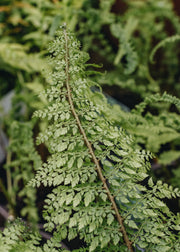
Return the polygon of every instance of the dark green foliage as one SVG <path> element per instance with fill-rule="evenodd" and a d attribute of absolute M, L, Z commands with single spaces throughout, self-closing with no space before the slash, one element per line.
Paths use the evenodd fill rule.
<path fill-rule="evenodd" d="M 168 23 L 173 36 L 178 38 L 179 30 L 179 18 L 174 14 L 172 2 L 168 0 L 158 1 L 151 0 L 149 1 L 125 1 L 127 7 L 123 14 L 113 14 L 113 18 L 109 24 L 112 35 L 117 38 L 119 42 L 117 51 L 112 57 L 114 51 L 109 51 L 108 55 L 111 54 L 111 63 L 113 58 L 115 67 L 103 78 L 101 80 L 101 84 L 118 85 L 123 89 L 130 90 L 134 93 L 138 93 L 140 96 L 144 97 L 149 94 L 158 92 L 167 89 L 176 90 L 179 96 L 178 80 L 179 62 L 178 58 L 179 50 L 177 43 L 168 44 L 168 48 L 163 51 L 163 55 L 160 55 L 161 58 L 154 67 L 149 61 L 150 53 L 154 53 L 153 47 L 161 41 L 169 37 L 169 32 L 167 28 Z M 172 55 L 174 50 L 176 52 L 172 58 Z"/>
<path fill-rule="evenodd" d="M 171 43 L 175 43 L 176 41 L 180 40 L 180 35 L 175 35 L 173 36 L 172 36 L 163 40 L 153 48 L 153 49 L 150 56 L 150 61 L 153 62 L 153 60 L 154 56 L 158 49 L 167 45 L 170 43 L 171 45 Z"/>

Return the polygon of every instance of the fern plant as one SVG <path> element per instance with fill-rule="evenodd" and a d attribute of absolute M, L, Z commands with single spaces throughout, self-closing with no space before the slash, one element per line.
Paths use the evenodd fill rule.
<path fill-rule="evenodd" d="M 149 159 L 152 155 L 137 147 L 131 136 L 127 135 L 123 130 L 113 126 L 108 120 L 105 113 L 107 105 L 106 101 L 101 92 L 94 92 L 90 89 L 97 85 L 86 77 L 86 66 L 85 62 L 89 59 L 88 55 L 79 50 L 80 44 L 65 26 L 57 33 L 57 37 L 50 47 L 50 63 L 53 69 L 50 75 L 50 86 L 43 94 L 48 101 L 47 107 L 34 113 L 34 116 L 48 119 L 48 128 L 38 136 L 37 143 L 45 142 L 49 149 L 50 157 L 38 170 L 35 177 L 30 184 L 34 186 L 40 186 L 41 182 L 44 186 L 53 187 L 52 191 L 45 200 L 44 215 L 46 231 L 53 232 L 53 237 L 47 245 L 47 249 L 60 247 L 59 242 L 67 237 L 70 241 L 79 236 L 86 244 L 82 251 L 141 251 L 142 247 L 149 251 L 180 251 L 179 228 L 180 216 L 172 213 L 161 199 L 175 197 L 180 195 L 180 191 L 159 181 L 156 185 L 148 176 L 147 171 L 150 167 Z M 146 177 L 148 181 L 148 186 L 143 186 L 142 182 Z M 101 103 L 96 105 L 97 97 L 101 97 Z"/>
<path fill-rule="evenodd" d="M 123 90 L 129 90 L 134 93 L 138 94 L 142 97 L 146 97 L 147 95 L 166 90 L 170 90 L 173 94 L 175 89 L 179 97 L 178 72 L 179 64 L 178 57 L 178 47 L 174 44 L 169 43 L 167 48 L 160 54 L 156 57 L 157 61 L 155 67 L 149 63 L 149 58 L 150 54 L 155 52 L 153 49 L 154 45 L 159 44 L 158 42 L 162 41 L 171 35 L 179 34 L 179 18 L 173 10 L 173 4 L 171 0 L 155 1 L 151 0 L 147 1 L 135 1 L 130 0 L 121 2 L 125 2 L 126 8 L 124 12 L 119 14 L 119 13 L 115 15 L 109 25 L 112 36 L 118 39 L 118 46 L 109 39 L 106 43 L 112 47 L 112 45 L 117 49 L 116 54 L 109 51 L 108 56 L 113 54 L 113 61 L 111 59 L 111 65 L 114 61 L 114 68 L 111 66 L 106 77 L 99 80 L 102 84 L 115 85 L 119 86 Z M 172 56 L 174 50 L 177 54 Z"/>
<path fill-rule="evenodd" d="M 126 113 L 120 109 L 116 107 L 116 112 L 111 120 L 114 120 L 117 126 L 120 122 L 123 127 L 135 137 L 137 143 L 142 145 L 148 150 L 155 154 L 158 162 L 163 165 L 168 165 L 175 161 L 180 157 L 180 153 L 178 149 L 179 141 L 180 137 L 179 130 L 179 121 L 180 119 L 178 113 L 172 112 L 170 110 L 172 106 L 176 107 L 176 110 L 180 111 L 180 101 L 177 97 L 164 93 L 162 96 L 158 94 L 146 97 L 143 102 L 137 105 L 136 108 L 131 111 L 131 113 Z M 159 111 L 158 115 L 156 115 L 157 107 Z M 162 149 L 166 145 L 165 151 Z M 153 109 L 156 112 L 153 115 Z M 119 116 L 122 119 L 119 122 Z M 151 134 L 148 133 L 151 132 Z"/>
<path fill-rule="evenodd" d="M 36 199 L 36 188 L 30 188 L 26 186 L 27 182 L 33 177 L 33 171 L 39 167 L 41 163 L 40 157 L 36 151 L 34 145 L 32 135 L 32 129 L 33 125 L 32 122 L 23 122 L 13 121 L 9 127 L 8 135 L 10 140 L 7 152 L 7 160 L 4 166 L 6 170 L 7 184 L 7 188 L 1 184 L 4 193 L 7 199 L 8 203 L 9 212 L 15 219 L 17 216 L 17 208 L 20 207 L 20 216 L 26 217 L 29 222 L 33 223 L 37 223 L 38 219 L 38 215 L 35 201 Z M 17 201 L 18 197 L 23 207 L 18 206 Z"/>

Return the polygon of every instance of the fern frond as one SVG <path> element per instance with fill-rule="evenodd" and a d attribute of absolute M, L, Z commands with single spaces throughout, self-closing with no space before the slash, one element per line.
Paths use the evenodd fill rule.
<path fill-rule="evenodd" d="M 158 94 L 148 97 L 134 109 L 129 114 L 127 111 L 123 111 L 120 107 L 116 105 L 109 108 L 106 112 L 108 116 L 114 123 L 114 125 L 119 125 L 125 129 L 134 136 L 136 143 L 145 146 L 148 150 L 152 152 L 158 157 L 158 153 L 161 147 L 165 144 L 171 144 L 171 149 L 173 144 L 174 150 L 179 145 L 180 137 L 180 118 L 178 114 L 173 112 L 167 111 L 167 108 L 170 108 L 170 105 L 173 104 L 179 109 L 180 100 L 176 97 L 164 93 L 162 96 Z M 172 160 L 169 154 L 166 159 L 163 159 L 167 161 L 166 165 L 170 164 Z M 154 109 L 160 108 L 161 110 L 157 116 L 153 114 Z"/>
<path fill-rule="evenodd" d="M 35 178 L 30 183 L 37 187 L 42 183 L 46 186 L 53 186 L 54 188 L 45 201 L 44 219 L 48 222 L 44 225 L 48 231 L 53 232 L 56 242 L 58 237 L 60 241 L 67 238 L 71 240 L 78 236 L 85 242 L 87 251 L 132 251 L 139 248 L 151 248 L 153 252 L 158 248 L 174 251 L 179 250 L 171 250 L 175 243 L 180 245 L 176 235 L 172 235 L 171 231 L 164 223 L 170 214 L 168 207 L 158 198 L 164 198 L 167 191 L 171 195 L 179 195 L 179 192 L 160 184 L 155 186 L 151 180 L 149 184 L 150 190 L 138 183 L 148 177 L 147 170 L 151 167 L 148 161 L 150 154 L 137 148 L 131 136 L 127 135 L 123 130 L 113 126 L 107 119 L 105 111 L 108 106 L 104 98 L 98 103 L 96 97 L 98 93 L 90 89 L 95 84 L 86 77 L 85 64 L 87 57 L 79 49 L 80 45 L 73 35 L 64 27 L 50 47 L 51 57 L 51 63 L 54 69 L 52 76 L 51 87 L 45 91 L 49 106 L 43 110 L 36 111 L 34 115 L 48 120 L 48 127 L 46 132 L 40 134 L 38 142 L 46 142 L 51 154 L 46 163 L 38 170 Z"/>
<path fill-rule="evenodd" d="M 153 63 L 154 56 L 158 50 L 159 48 L 164 47 L 168 44 L 170 44 L 175 43 L 175 42 L 180 40 L 180 35 L 177 34 L 177 35 L 172 36 L 164 39 L 157 44 L 153 49 L 150 55 L 150 62 Z"/>
<path fill-rule="evenodd" d="M 32 126 L 33 126 L 31 122 L 23 122 L 13 121 L 9 127 L 9 135 L 10 143 L 8 147 L 8 152 L 10 157 L 4 168 L 9 172 L 8 183 L 8 191 L 12 206 L 16 205 L 16 196 L 21 197 L 24 203 L 24 207 L 21 210 L 21 214 L 24 218 L 25 215 L 29 221 L 33 222 L 37 222 L 38 216 L 37 210 L 35 206 L 36 194 L 36 189 L 31 187 L 32 188 L 25 186 L 29 180 L 33 178 L 33 172 L 41 165 L 41 161 L 40 157 L 36 151 L 34 147 L 32 132 Z"/>
<path fill-rule="evenodd" d="M 152 95 L 149 96 L 144 99 L 144 101 L 137 105 L 135 110 L 132 111 L 137 114 L 142 114 L 144 111 L 147 105 L 148 105 L 158 102 L 164 102 L 168 103 L 173 104 L 177 107 L 178 110 L 180 110 L 180 99 L 179 99 L 176 97 L 166 93 L 166 92 L 162 95 L 158 94 Z"/>
<path fill-rule="evenodd" d="M 123 30 L 120 24 L 112 24 L 111 27 L 112 34 L 119 39 L 119 47 L 120 47 L 114 60 L 114 64 L 117 65 L 118 65 L 123 57 L 125 57 L 126 61 L 126 63 L 124 69 L 124 73 L 128 75 L 133 73 L 135 70 L 138 64 L 138 57 L 137 53 L 134 49 L 131 42 L 130 41 L 130 36 L 131 34 L 135 29 L 137 25 L 137 20 L 132 18 L 130 18 L 127 23 Z"/>
<path fill-rule="evenodd" d="M 19 44 L 13 43 L 0 43 L 0 56 L 3 63 L 1 67 L 2 68 L 7 71 L 10 72 L 14 73 L 16 69 L 21 70 L 23 70 L 29 73 L 32 73 L 37 71 L 41 71 L 42 68 L 41 68 L 44 63 L 43 61 L 37 53 L 37 55 L 27 54 L 27 48 L 24 46 Z"/>

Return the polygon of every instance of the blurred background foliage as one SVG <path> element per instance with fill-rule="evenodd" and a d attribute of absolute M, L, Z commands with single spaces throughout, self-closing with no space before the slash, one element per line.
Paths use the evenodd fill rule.
<path fill-rule="evenodd" d="M 23 128 L 23 132 L 30 132 L 28 123 L 34 110 L 43 106 L 47 102 L 37 95 L 43 91 L 48 82 L 48 76 L 46 76 L 47 48 L 49 43 L 55 36 L 55 32 L 59 26 L 66 22 L 70 29 L 74 32 L 81 43 L 83 50 L 89 52 L 91 59 L 89 63 L 103 64 L 100 70 L 103 74 L 94 76 L 92 71 L 91 78 L 96 80 L 102 87 L 103 91 L 109 95 L 108 99 L 110 103 L 108 115 L 112 123 L 124 128 L 128 132 L 132 134 L 138 145 L 153 152 L 156 157 L 152 161 L 152 173 L 155 178 L 159 178 L 175 186 L 180 186 L 180 127 L 179 106 L 174 97 L 180 98 L 180 43 L 178 39 L 166 44 L 166 43 L 156 51 L 153 58 L 154 62 L 149 61 L 154 47 L 169 37 L 180 34 L 180 26 L 179 17 L 176 9 L 178 2 L 169 0 L 61 0 L 0 0 L 0 100 L 9 92 L 13 92 L 11 110 L 5 114 L 2 110 L 0 122 L 2 127 L 9 139 L 18 139 L 18 134 L 23 140 L 23 136 L 17 130 Z M 15 181 L 16 173 L 18 169 L 14 169 L 6 164 L 6 171 L 10 169 L 10 174 L 4 177 L 12 176 L 11 181 Z M 29 217 L 32 209 L 28 210 L 28 204 L 35 206 L 34 202 L 28 203 L 31 201 L 23 199 L 27 204 L 25 212 Z M 37 126 L 37 123 L 33 123 L 34 136 L 41 125 Z M 17 152 L 12 148 L 12 161 L 16 159 Z M 33 166 L 29 164 L 27 174 L 33 173 Z M 44 157 L 42 145 L 38 150 L 43 160 Z M 22 182 L 19 189 L 15 188 L 14 192 L 21 191 L 24 184 Z M 11 124 L 16 126 L 16 130 L 11 130 Z M 144 110 L 138 110 L 145 102 Z M 173 96 L 164 95 L 165 91 Z M 174 210 L 177 211 L 177 202 Z M 18 156 L 21 161 L 25 159 Z M 97 102 L 101 102 L 97 96 Z M 18 126 L 17 120 L 21 122 Z M 33 136 L 30 141 L 32 145 Z M 161 96 L 156 96 L 157 92 Z M 35 191 L 32 196 L 35 197 Z M 25 206 L 23 205 L 21 212 Z"/>

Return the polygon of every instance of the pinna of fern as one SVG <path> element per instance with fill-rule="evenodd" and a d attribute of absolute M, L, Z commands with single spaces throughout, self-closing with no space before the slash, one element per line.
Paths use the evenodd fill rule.
<path fill-rule="evenodd" d="M 119 106 L 115 105 L 114 108 L 115 113 L 111 113 L 111 119 L 114 121 L 115 125 L 120 125 L 136 138 L 136 142 L 146 147 L 146 149 L 152 152 L 157 156 L 158 155 L 159 162 L 166 165 L 170 164 L 173 161 L 178 159 L 180 155 L 178 148 L 180 137 L 180 119 L 179 114 L 170 111 L 171 105 L 176 106 L 176 110 L 180 110 L 180 99 L 174 96 L 164 93 L 163 95 L 159 95 L 159 94 L 147 96 L 140 104 L 136 105 L 136 108 L 131 111 L 131 113 L 126 113 L 128 112 L 122 110 Z M 167 147 L 164 153 L 160 152 L 160 148 L 167 143 L 171 145 L 171 150 L 167 150 Z M 156 111 L 159 110 L 158 115 L 154 115 L 152 108 Z M 151 134 L 148 133 L 151 132 Z M 173 145 L 173 151 L 172 149 Z"/>
<path fill-rule="evenodd" d="M 50 46 L 50 63 L 53 69 L 50 75 L 50 86 L 43 94 L 48 101 L 47 107 L 34 113 L 35 117 L 48 119 L 48 126 L 46 130 L 38 135 L 37 143 L 45 142 L 48 147 L 50 154 L 48 159 L 37 172 L 35 178 L 30 182 L 34 186 L 39 186 L 42 182 L 44 186 L 53 187 L 52 191 L 45 200 L 44 219 L 48 222 L 44 225 L 48 231 L 53 233 L 52 243 L 56 247 L 60 247 L 59 242 L 64 239 L 72 240 L 76 237 L 80 237 L 86 245 L 85 251 L 140 251 L 144 248 L 150 251 L 179 251 L 180 247 L 179 236 L 179 219 L 171 213 L 161 199 L 165 198 L 167 193 L 171 198 L 180 195 L 179 191 L 159 182 L 155 185 L 152 180 L 148 178 L 148 188 L 141 184 L 142 180 L 148 177 L 147 171 L 150 167 L 149 158 L 150 154 L 135 147 L 133 139 L 122 130 L 110 124 L 105 113 L 107 105 L 102 93 L 94 92 L 90 88 L 96 84 L 86 77 L 86 67 L 85 63 L 88 59 L 88 55 L 80 51 L 80 45 L 72 33 L 64 26 L 57 32 L 57 36 Z M 103 98 L 101 104 L 96 104 L 92 98 L 99 95 Z"/>
<path fill-rule="evenodd" d="M 16 251 L 21 252 L 25 251 L 26 252 L 30 251 L 33 252 L 42 252 L 43 250 L 39 247 L 37 247 L 40 243 L 41 238 L 37 231 L 33 232 L 30 227 L 26 224 L 21 219 L 17 218 L 13 223 L 9 222 L 7 226 L 3 231 L 2 233 L 0 230 L 0 246 L 1 252 L 5 252 L 9 251 L 14 252 Z"/>

